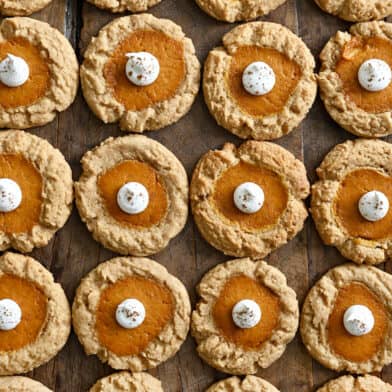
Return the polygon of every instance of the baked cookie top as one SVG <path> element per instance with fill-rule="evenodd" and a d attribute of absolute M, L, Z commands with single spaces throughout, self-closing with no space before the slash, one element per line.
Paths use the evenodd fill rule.
<path fill-rule="evenodd" d="M 12 253 L 4 253 L 0 258 L 0 375 L 9 375 L 28 372 L 52 359 L 61 349 L 65 344 L 69 336 L 71 325 L 71 316 L 68 301 L 60 284 L 54 282 L 53 275 L 37 261 L 30 257 Z"/>
<path fill-rule="evenodd" d="M 64 111 L 73 102 L 77 92 L 79 76 L 78 71 L 78 63 L 73 49 L 66 38 L 57 30 L 46 23 L 30 18 L 16 17 L 3 20 L 0 24 L 0 128 L 16 128 L 21 129 L 43 125 L 53 120 L 58 112 Z"/>
<path fill-rule="evenodd" d="M 45 386 L 39 382 L 34 380 L 27 377 L 17 376 L 9 376 L 5 377 L 0 377 L 0 392 L 27 392 L 25 391 L 34 392 L 53 392 Z"/>
<path fill-rule="evenodd" d="M 199 89 L 200 65 L 195 54 L 195 49 L 191 40 L 185 36 L 180 26 L 167 19 L 159 19 L 149 14 L 141 14 L 119 18 L 106 25 L 91 42 L 85 53 L 85 57 L 81 70 L 81 80 L 84 97 L 93 112 L 105 123 L 119 122 L 121 130 L 136 132 L 159 129 L 177 121 L 188 112 Z"/>
<path fill-rule="evenodd" d="M 62 153 L 45 140 L 34 135 L 22 131 L 11 130 L 0 133 L 0 251 L 11 247 L 22 252 L 29 252 L 35 247 L 43 247 L 49 242 L 56 232 L 65 224 L 72 210 L 73 192 L 72 172 Z"/>
<path fill-rule="evenodd" d="M 345 20 L 353 22 L 361 22 L 382 19 L 392 14 L 392 4 L 390 1 L 380 0 L 365 1 L 359 0 L 315 0 L 316 4 L 324 11 Z"/>
<path fill-rule="evenodd" d="M 390 299 L 392 292 L 392 276 L 374 267 L 362 265 L 346 264 L 332 269 L 317 282 L 310 291 L 304 303 L 301 318 L 301 333 L 303 341 L 310 354 L 323 365 L 334 370 L 360 374 L 381 371 L 382 367 L 392 362 L 392 307 Z"/>
<path fill-rule="evenodd" d="M 182 283 L 162 266 L 153 260 L 142 258 L 118 257 L 101 264 L 84 278 L 77 290 L 72 310 L 74 329 L 88 356 L 94 354 L 115 369 L 128 369 L 135 373 L 158 366 L 176 353 L 186 338 L 189 328 L 191 307 L 188 294 Z"/>
<path fill-rule="evenodd" d="M 284 26 L 268 22 L 253 22 L 238 26 L 223 36 L 223 46 L 213 49 L 209 54 L 204 66 L 203 86 L 205 101 L 211 113 L 219 124 L 231 132 L 242 138 L 251 138 L 261 140 L 269 140 L 278 138 L 292 131 L 303 119 L 309 110 L 316 96 L 317 85 L 314 73 L 315 61 L 310 51 L 301 39 Z"/>
<path fill-rule="evenodd" d="M 239 375 L 256 373 L 259 369 L 268 367 L 282 355 L 287 345 L 294 337 L 298 327 L 299 311 L 295 292 L 287 284 L 285 276 L 276 268 L 269 266 L 265 261 L 256 261 L 246 258 L 233 260 L 219 265 L 207 273 L 198 285 L 197 289 L 200 299 L 192 315 L 192 334 L 198 343 L 197 350 L 199 355 L 211 366 L 226 373 Z M 246 385 L 262 384 L 252 378 L 244 383 L 244 392 Z M 235 379 L 228 382 L 227 386 L 238 383 Z"/>
<path fill-rule="evenodd" d="M 392 145 L 380 140 L 357 139 L 337 145 L 327 154 L 317 171 L 319 179 L 312 187 L 311 212 L 320 236 L 325 244 L 337 247 L 343 256 L 357 263 L 377 264 L 389 260 L 392 250 L 392 210 L 388 207 L 392 200 L 392 163 L 391 159 Z"/>
<path fill-rule="evenodd" d="M 26 16 L 38 11 L 47 6 L 53 0 L 0 0 L 0 14 L 7 16 Z"/>
<path fill-rule="evenodd" d="M 193 173 L 190 192 L 191 206 L 195 221 L 203 237 L 213 246 L 226 254 L 241 257 L 262 258 L 295 236 L 302 229 L 307 213 L 303 200 L 309 195 L 309 185 L 303 163 L 295 158 L 290 152 L 275 144 L 267 142 L 247 141 L 237 148 L 232 144 L 226 143 L 222 149 L 209 151 L 200 159 Z"/>
<path fill-rule="evenodd" d="M 97 382 L 88 392 L 102 392 L 106 391 L 117 392 L 127 392 L 131 391 L 144 392 L 164 392 L 160 381 L 156 378 L 147 373 L 131 373 L 123 371 L 108 376 L 97 381 Z"/>
<path fill-rule="evenodd" d="M 247 376 L 243 379 L 236 377 L 232 377 L 218 382 L 214 384 L 205 391 L 207 392 L 228 392 L 232 391 L 241 392 L 280 392 L 273 385 L 259 377 L 253 376 Z"/>
<path fill-rule="evenodd" d="M 346 375 L 338 378 L 327 383 L 322 387 L 317 390 L 317 392 L 333 392 L 337 391 L 342 392 L 360 392 L 364 391 L 369 392 L 392 392 L 392 386 L 384 382 L 379 378 L 374 376 L 368 375 L 363 376 L 356 378 L 352 377 L 354 376 Z"/>
<path fill-rule="evenodd" d="M 246 1 L 240 0 L 196 0 L 196 2 L 200 7 L 204 11 L 211 16 L 219 20 L 224 21 L 231 22 L 252 20 L 269 13 L 284 3 L 287 0 L 264 0 L 260 1 L 256 0 L 250 0 Z"/>
<path fill-rule="evenodd" d="M 338 32 L 328 42 L 320 54 L 321 64 L 320 72 L 318 77 L 321 97 L 327 110 L 333 119 L 346 130 L 356 135 L 366 137 L 382 137 L 392 133 L 392 86 L 391 82 L 392 52 L 392 24 L 383 22 L 369 22 L 357 24 L 351 27 L 349 32 Z"/>
<path fill-rule="evenodd" d="M 168 242 L 180 232 L 185 225 L 188 213 L 188 179 L 184 168 L 178 159 L 171 152 L 158 142 L 140 135 L 130 135 L 114 139 L 110 138 L 94 149 L 86 153 L 82 159 L 83 172 L 79 180 L 75 185 L 76 203 L 81 217 L 96 240 L 117 253 L 141 256 L 157 253 L 167 246 Z"/>
<path fill-rule="evenodd" d="M 123 11 L 140 12 L 145 11 L 151 7 L 159 3 L 162 0 L 87 0 L 92 4 L 102 9 L 108 10 L 112 12 L 125 12 Z"/>

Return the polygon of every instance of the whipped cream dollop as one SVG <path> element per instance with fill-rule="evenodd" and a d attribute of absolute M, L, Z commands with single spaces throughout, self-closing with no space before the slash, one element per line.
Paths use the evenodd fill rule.
<path fill-rule="evenodd" d="M 146 314 L 145 308 L 142 302 L 136 299 L 126 299 L 117 306 L 116 313 L 116 320 L 119 325 L 124 328 L 129 329 L 133 329 L 138 327 L 144 322 Z"/>
<path fill-rule="evenodd" d="M 22 313 L 21 309 L 18 304 L 14 301 L 10 299 L 2 299 L 0 302 L 0 330 L 6 331 L 11 330 L 17 327 L 20 322 L 22 318 Z"/>
<path fill-rule="evenodd" d="M 127 53 L 128 60 L 126 64 L 126 75 L 130 82 L 138 86 L 146 86 L 150 85 L 155 82 L 159 75 L 160 71 L 160 65 L 158 60 L 155 56 L 150 53 L 146 52 L 133 52 L 131 53 Z"/>
<path fill-rule="evenodd" d="M 253 328 L 260 322 L 262 313 L 259 305 L 254 301 L 249 299 L 245 299 L 240 301 L 233 307 L 232 312 L 232 318 L 236 326 L 243 329 Z"/>
<path fill-rule="evenodd" d="M 276 80 L 275 74 L 272 68 L 266 63 L 261 61 L 257 61 L 250 64 L 246 67 L 243 73 L 242 78 L 242 82 L 245 89 L 249 94 L 258 96 L 267 94 L 272 90 L 275 84 Z"/>
<path fill-rule="evenodd" d="M 241 211 L 248 214 L 252 214 L 258 212 L 262 207 L 264 203 L 264 192 L 260 186 L 252 182 L 246 182 L 239 185 L 235 190 L 233 196 L 235 206 Z"/>
<path fill-rule="evenodd" d="M 392 77 L 392 73 L 389 64 L 382 60 L 378 59 L 370 59 L 362 63 L 358 71 L 358 80 L 361 86 L 368 91 L 375 92 L 380 91 L 386 88 L 390 84 Z"/>
<path fill-rule="evenodd" d="M 0 62 L 0 82 L 9 87 L 18 87 L 24 84 L 28 80 L 30 72 L 29 67 L 27 63 L 23 58 L 8 54 L 7 57 Z"/>
<path fill-rule="evenodd" d="M 358 205 L 359 211 L 363 218 L 367 219 L 366 220 L 374 222 L 383 219 L 387 215 L 389 208 L 389 201 L 386 195 L 379 191 L 371 191 L 364 194 L 360 199 Z"/>
<path fill-rule="evenodd" d="M 117 202 L 120 209 L 126 213 L 134 215 L 142 212 L 148 207 L 149 201 L 149 194 L 147 190 L 143 184 L 136 182 L 129 182 L 121 187 L 117 194 Z"/>
<path fill-rule="evenodd" d="M 10 212 L 18 208 L 21 203 L 22 199 L 22 193 L 21 189 L 18 184 L 14 181 L 10 179 L 6 178 L 0 178 L 0 212 Z"/>
<path fill-rule="evenodd" d="M 345 311 L 343 320 L 345 329 L 353 336 L 360 336 L 364 335 L 368 333 L 373 329 L 375 321 L 372 313 L 370 309 L 363 305 L 352 305 Z"/>

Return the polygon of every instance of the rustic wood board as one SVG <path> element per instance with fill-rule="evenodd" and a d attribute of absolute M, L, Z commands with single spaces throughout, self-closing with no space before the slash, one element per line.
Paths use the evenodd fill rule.
<path fill-rule="evenodd" d="M 31 254 L 49 268 L 65 289 L 70 302 L 82 277 L 98 264 L 114 255 L 94 241 L 74 209 L 72 216 L 47 247 L 35 251 Z M 116 125 L 104 125 L 90 112 L 80 93 L 75 103 L 52 123 L 44 127 L 31 130 L 31 132 L 47 139 L 62 151 L 73 170 L 74 179 L 78 178 L 81 170 L 79 162 L 82 154 L 108 137 L 122 135 Z M 302 302 L 310 286 L 330 268 L 344 261 L 335 249 L 323 246 L 309 218 L 304 230 L 292 241 L 268 257 L 269 262 L 283 271 Z M 176 124 L 163 130 L 147 134 L 172 150 L 183 163 L 189 175 L 200 156 L 208 150 L 220 147 L 224 142 L 231 141 L 239 144 L 240 140 L 218 126 L 208 112 L 200 92 L 190 113 Z M 113 372 L 108 366 L 104 365 L 95 357 L 87 357 L 73 333 L 66 346 L 59 355 L 47 364 L 33 371 L 30 375 L 58 392 L 85 391 L 99 378 Z M 184 230 L 170 245 L 167 249 L 154 257 L 186 284 L 194 304 L 196 298 L 194 287 L 205 272 L 215 265 L 228 259 L 202 240 L 190 216 Z M 309 115 L 297 130 L 276 142 L 291 151 L 306 164 L 311 182 L 316 179 L 315 169 L 329 149 L 352 136 L 338 127 L 329 117 L 318 98 Z M 48 22 L 63 32 L 71 42 L 81 61 L 84 48 L 101 27 L 117 16 L 97 9 L 81 0 L 53 0 L 52 4 L 32 17 Z M 311 392 L 327 380 L 338 375 L 327 370 L 309 357 L 298 336 L 289 346 L 281 359 L 260 374 L 275 385 L 283 392 Z M 321 12 L 311 0 L 289 0 L 284 5 L 263 19 L 283 24 L 302 37 L 316 57 L 329 37 L 339 29 L 347 29 L 348 24 Z M 187 35 L 193 39 L 200 62 L 204 61 L 210 49 L 220 44 L 222 35 L 235 26 L 216 21 L 203 13 L 192 0 L 165 0 L 150 11 L 154 15 L 171 19 L 182 26 Z M 187 341 L 176 356 L 150 373 L 162 379 L 165 391 L 202 392 L 213 382 L 225 376 L 206 365 L 198 358 L 192 338 L 188 337 Z M 383 370 L 382 377 L 392 382 L 392 366 Z"/>

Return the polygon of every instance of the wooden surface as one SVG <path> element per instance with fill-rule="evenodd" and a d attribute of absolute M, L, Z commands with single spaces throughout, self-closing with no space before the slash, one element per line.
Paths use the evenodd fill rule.
<path fill-rule="evenodd" d="M 94 241 L 74 209 L 72 216 L 65 226 L 45 248 L 34 251 L 33 255 L 52 271 L 57 281 L 62 283 L 70 302 L 82 277 L 99 263 L 115 255 Z M 31 130 L 31 132 L 47 139 L 62 151 L 73 170 L 74 179 L 78 178 L 81 172 L 79 161 L 83 153 L 108 137 L 122 135 L 116 125 L 104 125 L 90 112 L 80 93 L 75 103 L 52 123 L 44 127 Z M 335 249 L 323 246 L 309 218 L 305 229 L 292 241 L 268 257 L 269 262 L 283 271 L 302 302 L 310 286 L 331 267 L 344 261 Z M 225 141 L 234 141 L 237 145 L 241 141 L 218 126 L 209 114 L 200 92 L 190 113 L 175 125 L 147 135 L 162 143 L 175 153 L 185 166 L 189 175 L 200 156 L 208 150 L 220 147 Z M 113 372 L 95 357 L 86 357 L 74 334 L 72 334 L 66 346 L 58 356 L 47 364 L 35 370 L 29 375 L 58 392 L 85 391 L 99 378 Z M 194 303 L 196 298 L 194 288 L 204 273 L 213 266 L 228 259 L 202 240 L 190 216 L 184 231 L 170 245 L 166 250 L 154 257 L 185 283 Z M 299 128 L 276 142 L 287 148 L 306 163 L 310 180 L 315 181 L 315 169 L 329 149 L 352 136 L 338 127 L 328 116 L 318 98 L 309 115 Z M 49 22 L 63 32 L 71 42 L 81 61 L 84 48 L 100 28 L 116 16 L 98 9 L 80 0 L 53 0 L 52 4 L 32 17 Z M 337 376 L 311 359 L 297 335 L 296 339 L 290 344 L 281 359 L 260 374 L 275 385 L 283 392 L 311 392 L 327 380 Z M 329 37 L 339 29 L 346 29 L 349 25 L 320 11 L 311 0 L 289 0 L 284 5 L 263 19 L 283 24 L 302 37 L 316 57 Z M 193 39 L 200 61 L 204 62 L 209 50 L 220 44 L 222 35 L 235 25 L 218 22 L 203 13 L 192 0 L 164 0 L 150 12 L 154 15 L 171 19 L 182 26 L 187 35 Z M 191 392 L 203 391 L 213 382 L 225 376 L 205 364 L 197 357 L 193 339 L 189 337 L 175 357 L 151 372 L 162 380 L 166 392 L 182 391 Z M 392 366 L 383 370 L 382 377 L 392 382 Z"/>

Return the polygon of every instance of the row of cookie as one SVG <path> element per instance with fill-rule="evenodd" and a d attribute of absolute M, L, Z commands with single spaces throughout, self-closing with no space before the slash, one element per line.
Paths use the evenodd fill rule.
<path fill-rule="evenodd" d="M 211 150 L 200 159 L 194 171 L 189 193 L 194 219 L 203 237 L 213 246 L 228 256 L 262 258 L 291 239 L 301 230 L 308 215 L 304 200 L 309 194 L 309 186 L 304 165 L 285 149 L 270 142 L 247 141 L 237 148 L 232 144 L 225 144 L 222 150 Z M 161 144 L 144 136 L 130 135 L 113 139 L 109 138 L 82 158 L 83 173 L 75 184 L 76 202 L 80 215 L 95 239 L 107 248 L 121 254 L 143 256 L 159 253 L 184 228 L 188 215 L 188 179 L 184 168 L 179 160 Z M 390 237 L 392 221 L 392 210 L 389 206 L 392 196 L 391 164 L 392 144 L 379 140 L 358 139 L 337 145 L 326 156 L 317 171 L 320 180 L 312 186 L 311 211 L 319 233 L 325 243 L 337 247 L 345 257 L 359 263 L 378 264 L 390 258 L 392 244 Z M 7 131 L 0 134 L 0 250 L 11 248 L 27 253 L 35 247 L 45 246 L 70 216 L 73 199 L 73 186 L 71 169 L 60 152 L 43 139 L 21 131 Z"/>
<path fill-rule="evenodd" d="M 251 20 L 268 14 L 287 1 L 285 0 L 265 0 L 252 3 L 239 1 L 235 2 L 214 0 L 195 0 L 201 9 L 211 16 L 219 20 L 230 22 Z M 381 19 L 386 17 L 392 14 L 392 5 L 388 2 L 380 0 L 375 2 L 367 2 L 343 0 L 344 1 L 330 0 L 315 0 L 316 4 L 324 11 L 348 21 L 365 21 Z M 122 12 L 126 11 L 137 12 L 145 11 L 159 3 L 162 0 L 121 0 L 114 2 L 110 0 L 86 0 L 99 8 L 114 12 Z M 42 9 L 48 5 L 52 0 L 0 0 L 0 14 L 11 16 L 25 16 Z"/>
<path fill-rule="evenodd" d="M 299 307 L 295 292 L 287 284 L 285 276 L 277 269 L 260 260 L 237 259 L 220 264 L 205 274 L 197 287 L 199 299 L 191 318 L 191 304 L 186 288 L 159 263 L 147 258 L 117 257 L 101 264 L 83 278 L 76 292 L 72 308 L 72 325 L 87 355 L 97 355 L 99 359 L 114 368 L 139 372 L 156 367 L 176 354 L 187 337 L 191 325 L 199 356 L 211 366 L 223 372 L 236 375 L 253 374 L 269 366 L 281 357 L 297 331 L 299 322 Z M 392 275 L 374 267 L 347 264 L 329 270 L 311 289 L 303 305 L 300 329 L 303 341 L 309 353 L 324 366 L 334 370 L 360 374 L 376 372 L 392 362 L 392 305 L 389 299 L 392 294 Z M 60 285 L 54 282 L 52 275 L 41 264 L 30 257 L 6 252 L 0 259 L 0 375 L 9 375 L 27 372 L 53 358 L 66 343 L 71 328 L 71 314 L 67 299 Z"/>
<path fill-rule="evenodd" d="M 140 132 L 162 128 L 176 122 L 189 111 L 199 89 L 200 67 L 192 41 L 184 35 L 180 26 L 166 19 L 160 19 L 148 14 L 118 18 L 104 27 L 88 46 L 80 72 L 82 88 L 86 101 L 96 116 L 106 123 L 119 122 L 120 128 L 126 131 Z M 209 54 L 204 67 L 203 90 L 208 108 L 219 124 L 241 138 L 268 140 L 283 136 L 299 125 L 313 104 L 317 89 L 314 58 L 302 40 L 284 26 L 267 22 L 253 22 L 238 26 L 223 36 L 223 46 L 213 49 Z M 65 37 L 45 23 L 26 18 L 5 19 L 0 26 L 0 36 L 4 40 L 0 45 L 0 127 L 21 128 L 42 125 L 54 119 L 56 112 L 65 110 L 74 100 L 78 84 L 78 65 L 74 52 Z M 381 137 L 392 133 L 392 24 L 381 22 L 370 22 L 354 25 L 348 33 L 338 32 L 327 44 L 321 54 L 322 66 L 318 77 L 322 98 L 329 113 L 345 129 L 357 135 L 367 137 Z"/>
<path fill-rule="evenodd" d="M 137 373 L 132 375 L 125 372 L 120 372 L 104 378 L 98 381 L 88 392 L 126 392 L 134 389 L 141 392 L 164 392 L 161 382 L 147 373 Z M 367 375 L 362 377 L 354 378 L 351 376 L 343 376 L 327 383 L 315 392 L 329 392 L 333 391 L 346 392 L 355 392 L 359 391 L 374 392 L 391 392 L 391 386 L 374 376 Z M 237 377 L 233 377 L 217 382 L 210 387 L 204 392 L 280 392 L 273 385 L 259 377 L 253 376 L 248 376 L 243 379 Z M 7 391 L 10 389 L 17 391 L 33 390 L 36 392 L 53 392 L 40 383 L 26 377 L 15 376 L 13 377 L 0 377 L 0 391 Z"/>
<path fill-rule="evenodd" d="M 99 380 L 88 392 L 127 392 L 131 390 L 136 390 L 139 392 L 164 392 L 160 381 L 147 373 L 136 373 L 132 375 L 126 372 L 120 372 Z M 339 390 L 339 392 L 355 392 L 363 390 L 367 392 L 391 392 L 391 386 L 374 376 L 367 375 L 356 379 L 351 376 L 343 376 L 335 380 L 329 382 L 315 392 L 327 392 Z M 252 376 L 248 376 L 243 379 L 237 377 L 233 377 L 217 382 L 210 387 L 204 392 L 280 392 L 272 384 L 258 377 Z M 0 391 L 5 392 L 11 389 L 17 392 L 22 392 L 26 390 L 38 392 L 53 392 L 42 384 L 26 377 L 16 376 L 11 377 L 0 377 Z"/>

